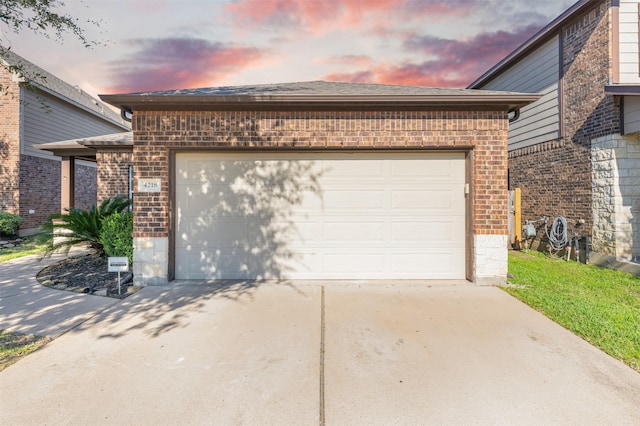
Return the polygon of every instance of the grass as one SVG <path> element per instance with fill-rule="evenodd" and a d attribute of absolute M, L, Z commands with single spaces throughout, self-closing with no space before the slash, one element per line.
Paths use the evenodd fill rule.
<path fill-rule="evenodd" d="M 46 251 L 47 245 L 39 240 L 37 236 L 31 236 L 26 239 L 26 241 L 17 246 L 13 248 L 0 249 L 0 263 L 28 255 L 42 253 Z"/>
<path fill-rule="evenodd" d="M 506 291 L 615 358 L 621 360 L 636 370 L 640 372 L 640 277 L 618 271 L 556 259 L 537 252 L 509 252 L 509 272 L 514 276 L 509 281 L 519 287 L 506 287 Z"/>
<path fill-rule="evenodd" d="M 0 330 L 0 372 L 23 357 L 35 351 L 51 341 L 51 338 L 32 335 L 26 335 L 8 332 L 5 330 Z"/>

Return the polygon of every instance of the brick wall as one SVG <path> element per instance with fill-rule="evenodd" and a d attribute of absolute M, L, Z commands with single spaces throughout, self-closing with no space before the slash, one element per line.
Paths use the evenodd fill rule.
<path fill-rule="evenodd" d="M 581 235 L 591 233 L 593 221 L 591 210 L 592 204 L 591 139 L 619 132 L 619 108 L 613 97 L 604 95 L 604 86 L 609 82 L 610 72 L 609 14 L 610 0 L 606 0 L 595 6 L 562 28 L 562 66 L 564 76 L 561 87 L 563 100 L 562 107 L 563 135 L 560 139 L 509 152 L 509 188 L 522 188 L 522 219 L 536 219 L 546 215 L 552 219 L 561 214 L 568 219 L 570 229 Z M 585 220 L 584 225 L 575 225 L 580 220 Z"/>
<path fill-rule="evenodd" d="M 134 112 L 133 126 L 134 134 L 134 168 L 137 178 L 161 178 L 162 188 L 161 193 L 135 193 L 134 210 L 135 214 L 134 237 L 167 237 L 169 230 L 168 216 L 169 204 L 169 153 L 171 149 L 226 149 L 230 148 L 273 149 L 378 149 L 393 148 L 416 149 L 463 149 L 472 148 L 475 167 L 473 171 L 473 200 L 474 218 L 473 229 L 475 234 L 506 235 L 508 231 L 507 218 L 506 155 L 507 127 L 506 113 L 500 112 L 312 112 L 142 112 Z M 99 157 L 113 165 L 117 157 Z"/>
<path fill-rule="evenodd" d="M 20 215 L 23 219 L 20 229 L 29 229 L 36 228 L 46 222 L 51 214 L 61 213 L 61 164 L 59 160 L 25 155 L 21 155 L 20 180 Z M 96 203 L 97 179 L 95 167 L 76 164 L 75 169 L 75 208 L 87 209 Z M 35 213 L 29 213 L 30 209 Z"/>
<path fill-rule="evenodd" d="M 20 153 L 19 149 L 20 131 L 20 89 L 18 84 L 12 81 L 11 74 L 4 69 L 0 67 L 0 182 L 0 211 L 5 211 L 14 214 L 19 214 L 19 167 Z"/>
<path fill-rule="evenodd" d="M 129 196 L 129 168 L 133 161 L 133 155 L 132 151 L 121 152 L 112 150 L 104 151 L 98 150 L 96 157 L 98 165 L 98 202 L 120 195 Z"/>
<path fill-rule="evenodd" d="M 91 166 L 83 165 L 76 163 L 75 168 L 75 208 L 88 209 L 95 205 L 97 200 L 97 168 Z"/>
<path fill-rule="evenodd" d="M 36 228 L 40 225 L 46 222 L 51 214 L 60 213 L 60 192 L 61 170 L 60 162 L 55 159 L 49 159 L 24 155 L 21 155 L 20 180 L 20 215 L 23 219 L 20 229 L 27 229 Z M 29 213 L 30 210 L 35 213 Z"/>

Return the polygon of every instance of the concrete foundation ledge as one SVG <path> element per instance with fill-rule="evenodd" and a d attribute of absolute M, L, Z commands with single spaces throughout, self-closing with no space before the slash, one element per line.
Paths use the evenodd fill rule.
<path fill-rule="evenodd" d="M 640 276 L 640 263 L 631 262 L 627 260 L 617 258 L 613 256 L 595 252 L 591 252 L 589 258 L 589 263 L 599 266 L 618 270 Z"/>
<path fill-rule="evenodd" d="M 506 284 L 507 280 L 506 281 L 506 276 L 489 276 L 487 277 L 476 277 L 475 284 L 479 286 L 503 286 Z"/>

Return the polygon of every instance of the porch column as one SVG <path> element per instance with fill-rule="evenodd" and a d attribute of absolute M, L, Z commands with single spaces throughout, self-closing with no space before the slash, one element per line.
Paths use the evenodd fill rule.
<path fill-rule="evenodd" d="M 75 201 L 74 197 L 75 175 L 75 159 L 74 155 L 69 157 L 63 157 L 61 164 L 61 212 L 64 213 L 66 209 L 74 208 Z"/>

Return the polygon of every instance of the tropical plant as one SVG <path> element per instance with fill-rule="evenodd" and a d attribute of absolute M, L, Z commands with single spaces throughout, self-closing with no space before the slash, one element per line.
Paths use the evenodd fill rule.
<path fill-rule="evenodd" d="M 104 219 L 117 212 L 123 212 L 130 206 L 130 200 L 123 196 L 105 199 L 99 206 L 94 205 L 89 210 L 75 209 L 69 209 L 67 213 L 52 215 L 47 223 L 42 227 L 44 231 L 42 234 L 49 247 L 47 255 L 57 251 L 62 251 L 66 254 L 74 245 L 85 244 L 100 256 L 104 256 L 105 254 L 100 235 Z"/>
<path fill-rule="evenodd" d="M 20 216 L 6 212 L 0 212 L 0 234 L 5 234 L 3 235 L 11 236 L 15 235 L 22 220 Z"/>
<path fill-rule="evenodd" d="M 102 222 L 102 229 L 100 235 L 100 242 L 102 243 L 104 251 L 108 256 L 121 257 L 128 257 L 131 266 L 133 259 L 133 239 L 132 235 L 133 229 L 133 212 L 126 212 L 116 212 L 104 218 Z"/>

